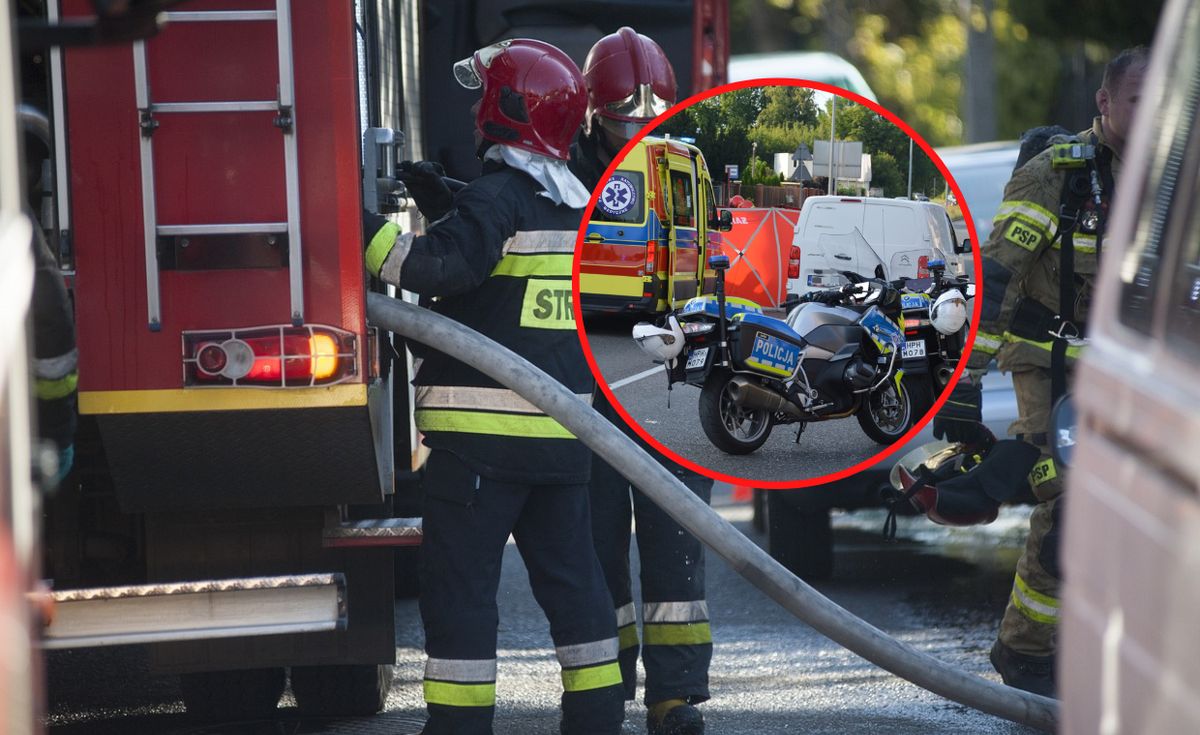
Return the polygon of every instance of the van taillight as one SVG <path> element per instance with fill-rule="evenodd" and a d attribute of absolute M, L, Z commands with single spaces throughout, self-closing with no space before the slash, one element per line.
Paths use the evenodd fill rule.
<path fill-rule="evenodd" d="M 657 245 L 655 240 L 649 240 L 646 246 L 646 257 L 645 266 L 647 275 L 657 273 Z"/>
<path fill-rule="evenodd" d="M 925 278 L 929 277 L 928 265 L 929 257 L 924 255 L 919 257 L 918 261 L 917 278 Z"/>
<path fill-rule="evenodd" d="M 358 374 L 355 334 L 337 328 L 322 326 L 274 326 L 268 327 L 183 333 L 184 385 L 220 386 L 299 387 L 340 383 Z"/>
<path fill-rule="evenodd" d="M 800 265 L 801 249 L 794 245 L 790 247 L 788 262 L 788 279 L 795 279 L 800 277 Z"/>

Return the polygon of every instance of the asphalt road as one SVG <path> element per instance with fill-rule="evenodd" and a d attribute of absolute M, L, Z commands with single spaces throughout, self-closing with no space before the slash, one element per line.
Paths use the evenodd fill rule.
<path fill-rule="evenodd" d="M 886 448 L 866 436 L 855 417 L 808 424 L 797 444 L 795 424 L 777 426 L 763 447 L 748 455 L 728 455 L 715 448 L 700 429 L 698 415 L 699 388 L 677 383 L 668 395 L 666 376 L 633 341 L 629 333 L 636 320 L 626 317 L 599 316 L 586 321 L 588 341 L 604 379 L 609 385 L 618 384 L 614 393 L 628 413 L 656 439 L 685 458 L 720 473 L 747 480 L 745 484 L 754 485 L 756 481 L 789 481 L 815 478 L 845 469 L 874 456 Z M 624 381 L 657 367 L 657 371 L 631 382 Z"/>
<path fill-rule="evenodd" d="M 792 618 L 722 563 L 710 556 L 708 588 L 716 651 L 711 672 L 712 700 L 703 705 L 711 735 L 774 735 L 778 733 L 927 735 L 973 733 L 1030 734 L 1029 730 L 941 699 L 887 673 L 839 647 Z M 985 659 L 1008 593 L 1025 523 L 1019 511 L 986 528 L 943 529 L 918 518 L 901 520 L 900 541 L 884 544 L 877 535 L 883 516 L 873 511 L 835 516 L 837 564 L 835 579 L 817 587 L 844 607 L 898 638 L 969 672 L 996 680 Z M 137 647 L 54 653 L 48 660 L 50 735 L 182 734 L 416 733 L 421 725 L 422 636 L 415 600 L 396 602 L 398 665 L 386 712 L 374 718 L 351 720 L 300 720 L 287 693 L 278 719 L 266 722 L 198 726 L 183 714 L 175 679 L 148 675 L 144 652 Z M 546 623 L 532 597 L 520 557 L 511 543 L 506 554 L 501 592 L 498 735 L 557 735 L 560 682 Z M 714 505 L 744 533 L 751 533 L 749 504 L 731 504 L 728 486 L 718 485 Z M 644 707 L 630 702 L 624 733 L 644 733 Z"/>

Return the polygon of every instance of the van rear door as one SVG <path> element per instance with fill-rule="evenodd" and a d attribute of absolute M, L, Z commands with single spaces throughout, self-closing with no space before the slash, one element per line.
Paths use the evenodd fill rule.
<path fill-rule="evenodd" d="M 670 250 L 668 269 L 667 299 L 672 308 L 697 295 L 700 248 L 698 238 L 698 202 L 696 181 L 691 156 L 671 150 L 668 142 L 667 164 L 664 182 L 666 188 L 665 195 L 671 227 Z"/>

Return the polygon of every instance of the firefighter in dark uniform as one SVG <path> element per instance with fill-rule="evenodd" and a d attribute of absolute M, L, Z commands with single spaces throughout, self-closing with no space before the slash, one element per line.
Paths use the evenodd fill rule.
<path fill-rule="evenodd" d="M 1000 369 L 1011 373 L 1020 416 L 1008 431 L 1041 451 L 1027 481 L 1038 502 L 1031 516 L 1029 535 L 990 661 L 1008 685 L 1050 696 L 1055 692 L 1053 674 L 1059 616 L 1060 548 L 1064 474 L 1049 455 L 1047 438 L 1053 401 L 1065 391 L 1074 360 L 1081 349 L 1115 181 L 1147 64 L 1147 49 L 1139 47 L 1123 51 L 1108 64 L 1096 100 L 1100 113 L 1091 128 L 1076 135 L 1050 138 L 1050 146 L 1017 169 L 1007 186 L 990 237 L 982 249 L 983 298 L 981 319 L 968 366 L 976 378 L 959 384 L 935 422 L 935 434 L 953 441 L 976 442 L 982 429 L 978 377 L 994 357 Z"/>
<path fill-rule="evenodd" d="M 635 698 L 639 647 L 646 672 L 645 695 L 650 735 L 697 735 L 704 732 L 704 718 L 694 705 L 709 699 L 708 671 L 712 655 L 712 641 L 705 592 L 703 546 L 603 460 L 593 456 L 590 492 L 595 545 L 616 608 L 620 640 L 620 662 L 627 699 Z M 651 39 L 625 27 L 595 43 L 582 70 L 588 90 L 588 111 L 583 132 L 572 152 L 571 168 L 589 189 L 594 189 L 616 153 L 653 118 L 675 103 L 676 87 L 673 69 L 660 47 Z M 706 502 L 710 502 L 713 480 L 671 462 L 648 446 L 620 418 L 599 389 L 594 404 L 598 411 L 640 444 Z M 641 571 L 643 641 L 639 641 L 629 562 L 631 517 L 635 519 Z"/>
<path fill-rule="evenodd" d="M 426 468 L 420 604 L 426 636 L 425 698 L 429 712 L 425 735 L 492 733 L 496 693 L 497 596 L 502 552 L 511 533 L 527 566 L 535 598 L 546 613 L 562 672 L 563 734 L 618 734 L 624 715 L 616 621 L 592 545 L 587 490 L 591 457 L 588 447 L 522 397 L 463 364 L 429 348 L 416 374 L 416 423 L 432 452 Z M 577 229 L 589 193 L 567 169 L 569 146 L 587 105 L 578 67 L 556 47 L 538 41 L 517 39 L 483 48 L 453 67 L 458 83 L 483 93 L 474 110 L 483 174 L 453 197 L 452 207 L 419 238 L 378 217 L 368 217 L 366 263 L 369 273 L 435 301 L 432 308 L 504 344 L 588 400 L 594 385 L 577 337 L 571 301 L 572 262 Z"/>

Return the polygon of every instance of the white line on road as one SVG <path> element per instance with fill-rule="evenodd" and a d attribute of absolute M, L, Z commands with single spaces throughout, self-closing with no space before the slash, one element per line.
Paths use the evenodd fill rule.
<path fill-rule="evenodd" d="M 642 372 L 609 384 L 610 390 L 615 390 L 645 378 L 657 373 L 663 372 L 663 366 L 657 366 Z"/>

